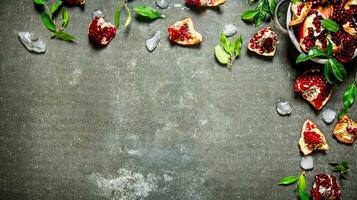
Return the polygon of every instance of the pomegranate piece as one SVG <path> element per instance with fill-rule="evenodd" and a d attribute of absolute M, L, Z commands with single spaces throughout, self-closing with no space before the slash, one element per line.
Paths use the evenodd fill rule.
<path fill-rule="evenodd" d="M 314 179 L 314 183 L 311 191 L 310 194 L 313 200 L 337 200 L 341 198 L 341 193 L 339 185 L 337 182 L 336 178 L 332 175 L 322 174 L 317 174 Z"/>
<path fill-rule="evenodd" d="M 352 119 L 345 115 L 337 122 L 337 123 L 333 131 L 334 136 L 341 142 L 347 144 L 353 144 L 357 138 L 357 123 L 352 120 Z"/>
<path fill-rule="evenodd" d="M 300 139 L 299 140 L 299 144 L 301 152 L 305 155 L 309 155 L 310 154 L 315 150 L 321 150 L 325 151 L 329 149 L 326 139 L 323 133 L 317 128 L 316 124 L 310 121 L 311 120 L 306 120 L 303 126 Z"/>
<path fill-rule="evenodd" d="M 296 3 L 292 3 L 291 8 L 291 12 L 292 10 L 293 16 L 291 22 L 290 21 L 289 26 L 293 26 L 302 23 L 306 17 L 309 13 L 312 7 L 312 2 L 305 2 L 307 3 L 302 2 L 298 2 Z"/>
<path fill-rule="evenodd" d="M 99 16 L 95 16 L 89 26 L 88 36 L 91 41 L 104 46 L 108 45 L 113 38 L 115 37 L 116 31 L 115 26 L 108 22 L 105 22 L 104 18 Z"/>
<path fill-rule="evenodd" d="M 186 46 L 195 45 L 200 44 L 202 41 L 202 35 L 196 31 L 195 30 L 193 24 L 193 22 L 191 18 L 187 18 L 177 22 L 169 27 L 168 30 L 169 36 L 169 40 L 178 44 Z"/>
<path fill-rule="evenodd" d="M 295 92 L 299 92 L 305 100 L 307 100 L 315 109 L 320 110 L 321 110 L 330 98 L 331 97 L 332 89 L 332 85 L 329 84 L 324 78 L 322 73 L 317 69 L 313 69 L 315 70 L 309 70 L 300 75 L 296 80 L 295 84 L 294 89 Z"/>
<path fill-rule="evenodd" d="M 343 8 L 344 9 L 346 14 L 345 14 L 344 18 L 345 17 L 343 25 L 342 25 L 345 31 L 355 38 L 357 38 L 357 0 L 350 0 L 346 2 Z"/>
<path fill-rule="evenodd" d="M 187 0 L 185 1 L 187 5 L 189 5 L 199 7 L 215 7 L 220 5 L 226 2 L 224 1 L 226 0 Z"/>
<path fill-rule="evenodd" d="M 63 0 L 64 3 L 68 5 L 73 5 L 71 6 L 80 5 L 81 6 L 85 4 L 85 0 Z"/>
<path fill-rule="evenodd" d="M 274 56 L 275 52 L 276 52 L 276 48 L 279 41 L 275 32 L 273 32 L 271 27 L 266 27 L 266 28 L 259 30 L 253 37 L 250 41 L 248 47 L 249 50 L 263 56 Z"/>

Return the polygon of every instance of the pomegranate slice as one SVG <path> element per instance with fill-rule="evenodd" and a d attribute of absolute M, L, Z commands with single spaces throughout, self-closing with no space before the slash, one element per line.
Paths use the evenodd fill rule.
<path fill-rule="evenodd" d="M 73 5 L 71 6 L 80 5 L 81 6 L 85 4 L 85 0 L 63 0 L 64 3 L 68 5 Z"/>
<path fill-rule="evenodd" d="M 305 100 L 307 100 L 315 109 L 320 110 L 321 110 L 330 98 L 331 97 L 332 89 L 332 85 L 329 84 L 324 78 L 322 73 L 317 69 L 312 69 L 314 70 L 309 70 L 305 72 L 297 78 L 295 84 L 294 88 L 295 92 L 299 92 Z"/>
<path fill-rule="evenodd" d="M 303 23 L 300 24 L 299 33 L 299 40 L 300 46 L 303 51 L 308 52 L 311 48 L 316 46 L 317 47 L 321 49 L 326 49 L 328 44 L 328 39 L 331 37 L 328 31 L 324 30 L 321 24 L 320 20 L 329 18 L 330 15 L 332 11 L 332 6 L 327 6 L 329 7 L 319 7 L 316 9 L 312 9 L 306 17 Z"/>
<path fill-rule="evenodd" d="M 314 179 L 314 183 L 310 194 L 313 200 L 337 200 L 341 198 L 341 193 L 339 185 L 337 182 L 336 178 L 332 175 L 322 174 L 317 174 Z"/>
<path fill-rule="evenodd" d="M 305 2 L 307 3 L 302 2 L 298 2 L 296 3 L 292 3 L 291 8 L 291 12 L 292 10 L 293 16 L 291 22 L 290 21 L 289 26 L 293 26 L 302 23 L 306 17 L 309 13 L 312 7 L 312 2 Z"/>
<path fill-rule="evenodd" d="M 271 27 L 266 27 L 266 28 L 259 30 L 250 41 L 248 47 L 249 50 L 263 56 L 274 56 L 275 52 L 276 52 L 276 48 L 279 41 L 275 32 L 273 32 Z"/>
<path fill-rule="evenodd" d="M 191 18 L 187 18 L 180 21 L 178 21 L 172 25 L 168 28 L 169 37 L 170 41 L 174 42 L 181 45 L 187 46 L 200 44 L 202 41 L 202 35 L 196 31 L 195 30 L 193 24 L 193 22 Z"/>
<path fill-rule="evenodd" d="M 337 123 L 333 131 L 334 136 L 341 142 L 347 144 L 353 144 L 354 142 L 357 138 L 357 123 L 352 120 L 352 119 L 345 115 L 344 115 Z"/>
<path fill-rule="evenodd" d="M 301 152 L 305 155 L 309 155 L 310 154 L 315 150 L 320 150 L 325 151 L 329 149 L 326 139 L 323 133 L 317 128 L 316 124 L 309 120 L 306 120 L 303 126 L 300 139 L 299 140 L 299 144 Z"/>
<path fill-rule="evenodd" d="M 186 4 L 199 7 L 215 7 L 220 5 L 226 2 L 224 1 L 226 0 L 185 0 Z"/>
<path fill-rule="evenodd" d="M 99 44 L 105 46 L 109 44 L 111 40 L 115 37 L 116 31 L 115 26 L 108 22 L 105 22 L 104 18 L 99 16 L 95 16 L 89 26 L 89 30 L 88 33 L 89 39 L 97 44 Z"/>

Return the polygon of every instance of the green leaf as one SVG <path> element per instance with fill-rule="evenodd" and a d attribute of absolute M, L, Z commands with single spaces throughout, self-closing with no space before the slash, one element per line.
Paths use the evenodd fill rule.
<path fill-rule="evenodd" d="M 216 45 L 215 50 L 215 55 L 218 61 L 222 64 L 227 64 L 229 61 L 230 55 L 227 53 L 226 52 L 220 45 Z"/>
<path fill-rule="evenodd" d="M 339 24 L 334 21 L 331 19 L 322 19 L 321 21 L 323 28 L 328 30 L 332 32 L 336 32 L 340 29 Z"/>
<path fill-rule="evenodd" d="M 334 166 L 338 166 L 340 164 L 337 162 L 330 162 L 329 165 Z"/>
<path fill-rule="evenodd" d="M 344 93 L 343 98 L 344 107 L 349 109 L 354 104 L 356 96 L 356 89 L 357 91 L 356 84 L 354 83 L 352 84 L 348 87 L 347 88 Z M 345 164 L 346 167 L 347 164 L 343 162 L 342 165 Z"/>
<path fill-rule="evenodd" d="M 234 52 L 236 56 L 239 56 L 241 51 L 243 41 L 242 36 L 241 34 L 235 41 L 234 43 L 235 45 Z"/>
<path fill-rule="evenodd" d="M 295 183 L 297 181 L 298 181 L 299 178 L 295 176 L 289 176 L 282 178 L 278 184 L 279 185 L 289 185 Z"/>
<path fill-rule="evenodd" d="M 69 22 L 69 15 L 67 9 L 66 10 L 63 6 L 62 11 L 62 26 L 63 28 L 67 27 L 67 26 Z"/>
<path fill-rule="evenodd" d="M 75 39 L 76 38 L 72 35 L 66 32 L 62 31 L 58 31 L 53 33 L 53 37 L 59 39 L 66 41 L 74 41 Z"/>
<path fill-rule="evenodd" d="M 268 0 L 269 10 L 270 11 L 270 15 L 273 16 L 276 8 L 276 0 Z"/>
<path fill-rule="evenodd" d="M 338 118 L 339 121 L 341 119 L 343 115 L 347 114 L 348 110 L 349 109 L 344 107 L 339 113 L 337 118 Z"/>
<path fill-rule="evenodd" d="M 232 51 L 230 47 L 230 42 L 223 32 L 221 33 L 221 37 L 220 39 L 223 47 L 226 52 L 232 55 L 234 51 L 234 48 Z"/>
<path fill-rule="evenodd" d="M 51 18 L 47 13 L 42 13 L 44 14 L 41 14 L 42 21 L 45 27 L 49 30 L 53 32 L 57 31 L 56 30 L 56 27 Z"/>
<path fill-rule="evenodd" d="M 140 5 L 133 8 L 133 10 L 139 15 L 150 18 L 151 19 L 164 18 L 166 17 L 162 15 L 156 10 L 151 7 L 144 5 Z"/>
<path fill-rule="evenodd" d="M 296 3 L 298 3 L 302 1 L 300 0 L 291 0 L 291 2 L 295 4 Z"/>
<path fill-rule="evenodd" d="M 342 161 L 341 164 L 345 169 L 349 169 L 348 164 L 348 162 L 346 161 Z"/>
<path fill-rule="evenodd" d="M 313 48 L 309 50 L 308 55 L 311 57 L 309 58 L 321 57 L 326 56 L 326 53 L 319 49 L 320 48 L 314 47 Z"/>
<path fill-rule="evenodd" d="M 125 28 L 130 24 L 132 16 L 130 11 L 128 7 L 126 6 L 125 5 L 126 13 L 126 17 L 124 21 L 124 28 Z"/>
<path fill-rule="evenodd" d="M 305 175 L 304 173 L 300 175 L 298 182 L 298 186 L 299 192 L 305 192 L 306 188 L 306 180 Z"/>
<path fill-rule="evenodd" d="M 341 63 L 336 60 L 332 58 L 328 59 L 327 61 L 330 65 L 332 73 L 336 79 L 342 82 L 347 76 L 347 73 L 344 67 Z"/>
<path fill-rule="evenodd" d="M 45 5 L 45 0 L 33 0 L 34 3 L 40 5 Z"/>
<path fill-rule="evenodd" d="M 302 191 L 299 191 L 299 196 L 300 200 L 310 200 L 310 197 L 308 193 L 304 191 L 300 192 Z"/>
<path fill-rule="evenodd" d="M 325 62 L 324 69 L 324 77 L 328 83 L 333 84 L 335 83 L 335 79 L 332 73 L 330 64 L 328 63 L 330 62 Z"/>
<path fill-rule="evenodd" d="M 261 11 L 255 18 L 254 21 L 254 23 L 256 27 L 259 26 L 265 21 L 266 17 L 266 12 Z"/>
<path fill-rule="evenodd" d="M 310 56 L 309 56 L 304 53 L 302 53 L 297 57 L 296 62 L 296 63 L 300 63 L 306 61 L 310 59 Z"/>
<path fill-rule="evenodd" d="M 56 1 L 51 7 L 50 10 L 52 14 L 52 18 L 53 16 L 53 14 L 58 11 L 61 5 L 62 5 L 62 1 L 58 0 L 60 1 Z"/>
<path fill-rule="evenodd" d="M 116 28 L 117 30 L 120 24 L 121 9 L 122 8 L 118 7 L 115 9 L 114 18 L 114 24 Z"/>
<path fill-rule="evenodd" d="M 245 11 L 241 16 L 241 19 L 244 20 L 250 21 L 254 19 L 256 15 L 260 14 L 259 13 L 259 10 L 249 10 Z"/>
<path fill-rule="evenodd" d="M 327 52 L 326 51 L 326 56 L 329 57 L 332 55 L 333 51 L 333 45 L 329 39 L 328 43 Z"/>

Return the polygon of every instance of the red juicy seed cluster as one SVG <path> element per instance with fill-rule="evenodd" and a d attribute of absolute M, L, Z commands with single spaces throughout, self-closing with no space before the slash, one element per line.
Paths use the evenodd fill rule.
<path fill-rule="evenodd" d="M 346 63 L 352 60 L 354 54 L 357 47 L 357 40 L 355 39 L 353 39 L 353 37 L 346 33 L 344 36 L 340 37 L 340 40 L 342 40 L 342 47 L 338 49 L 334 52 L 334 57 L 339 61 L 342 63 Z"/>
<path fill-rule="evenodd" d="M 320 175 L 316 175 L 315 178 L 313 188 L 311 191 L 311 196 L 314 200 L 333 199 L 338 199 L 341 197 L 341 193 L 335 177 L 333 176 L 329 176 L 325 174 L 318 174 Z M 323 191 L 323 193 L 321 192 L 319 191 Z"/>
<path fill-rule="evenodd" d="M 116 33 L 116 29 L 113 27 L 106 27 L 102 28 L 100 25 L 99 21 L 100 17 L 95 17 L 95 18 L 92 22 L 89 27 L 89 38 L 93 41 L 99 44 L 102 44 L 103 37 L 104 38 L 107 40 L 105 41 L 109 41 L 114 37 Z"/>
<path fill-rule="evenodd" d="M 312 22 L 315 28 L 316 32 L 320 32 L 321 30 L 321 21 L 319 21 L 323 19 L 324 18 L 320 15 L 317 15 L 313 20 L 313 22 Z"/>
<path fill-rule="evenodd" d="M 322 30 L 320 34 L 316 37 L 322 44 L 322 48 L 325 49 L 327 48 L 327 38 L 326 40 L 327 34 L 328 32 L 326 30 Z"/>
<path fill-rule="evenodd" d="M 263 35 L 271 29 L 261 29 L 250 41 L 250 47 L 254 49 L 259 49 L 260 53 L 264 53 L 265 52 L 269 53 L 275 50 L 273 45 L 274 41 L 277 41 L 277 37 L 274 35 L 269 36 L 271 37 L 263 38 Z"/>
<path fill-rule="evenodd" d="M 190 5 L 199 6 L 200 4 L 200 0 L 186 0 L 186 3 Z"/>
<path fill-rule="evenodd" d="M 310 144 L 320 144 L 322 143 L 321 136 L 315 132 L 313 131 L 305 131 L 304 134 L 304 139 L 305 143 Z"/>
<path fill-rule="evenodd" d="M 333 6 L 333 11 L 331 16 L 329 17 L 338 23 L 342 24 L 346 23 L 351 16 L 342 6 Z"/>
<path fill-rule="evenodd" d="M 347 133 L 351 134 L 352 135 L 357 135 L 357 127 L 348 126 L 346 129 Z"/>
<path fill-rule="evenodd" d="M 178 29 L 174 27 L 170 27 L 168 30 L 168 31 L 170 35 L 170 40 L 174 41 L 176 40 L 180 40 L 182 41 L 191 39 L 192 37 L 189 32 L 188 26 L 185 24 Z"/>
<path fill-rule="evenodd" d="M 301 12 L 304 7 L 304 3 L 300 3 L 297 7 L 297 16 L 300 16 L 301 14 Z"/>

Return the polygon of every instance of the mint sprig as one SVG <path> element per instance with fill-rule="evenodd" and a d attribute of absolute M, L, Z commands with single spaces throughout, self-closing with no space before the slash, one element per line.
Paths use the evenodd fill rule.
<path fill-rule="evenodd" d="M 345 80 L 347 76 L 347 73 L 342 63 L 341 63 L 334 58 L 333 57 L 333 47 L 332 43 L 328 40 L 328 46 L 326 51 L 323 51 L 316 47 L 311 48 L 308 53 L 309 54 L 302 53 L 297 57 L 296 62 L 296 63 L 300 63 L 308 60 L 314 58 L 323 58 L 327 59 L 327 60 L 324 65 L 324 76 L 327 82 L 331 84 L 334 84 L 337 80 L 341 82 Z"/>
<path fill-rule="evenodd" d="M 220 64 L 226 65 L 229 69 L 232 69 L 233 63 L 236 58 L 240 55 L 241 50 L 243 41 L 242 36 L 240 36 L 233 41 L 235 42 L 232 42 L 228 39 L 224 33 L 221 33 L 221 37 L 220 39 L 222 46 L 220 45 L 216 45 L 215 50 L 215 55 Z M 223 49 L 222 47 L 223 45 Z"/>
<path fill-rule="evenodd" d="M 51 40 L 53 38 L 54 38 L 66 41 L 70 41 L 71 42 L 75 40 L 75 37 L 67 32 L 65 30 L 69 22 L 69 16 L 68 12 L 63 6 L 63 2 L 60 0 L 56 1 L 51 7 L 48 7 L 45 0 L 33 0 L 33 1 L 36 5 L 44 7 L 44 11 L 41 13 L 41 17 L 43 25 L 50 31 L 52 32 Z M 55 20 L 57 16 L 60 12 L 62 17 L 61 25 L 56 25 Z"/>
<path fill-rule="evenodd" d="M 348 162 L 344 161 L 340 162 L 332 162 L 328 164 L 330 165 L 334 168 L 333 170 L 334 172 L 338 172 L 339 174 L 340 179 L 347 179 L 347 177 L 349 170 Z"/>
<path fill-rule="evenodd" d="M 276 0 L 258 0 L 258 2 L 255 8 L 256 9 L 251 9 L 247 10 L 241 15 L 241 19 L 245 21 L 252 22 L 256 25 L 254 26 L 260 26 L 268 17 L 273 18 L 274 13 L 276 6 Z M 251 3 L 255 2 L 255 0 L 249 0 L 249 3 Z"/>

